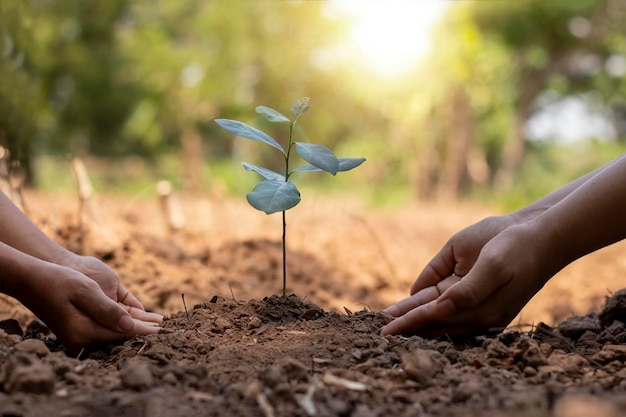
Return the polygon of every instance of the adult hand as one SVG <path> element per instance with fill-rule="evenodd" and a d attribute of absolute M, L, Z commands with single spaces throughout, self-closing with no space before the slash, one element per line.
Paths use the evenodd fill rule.
<path fill-rule="evenodd" d="M 137 335 L 144 335 L 158 332 L 162 316 L 152 313 L 145 312 L 139 301 L 122 286 L 117 275 L 103 263 L 94 258 L 77 256 L 67 260 L 67 266 L 35 260 L 27 279 L 20 280 L 21 285 L 15 294 L 25 306 L 46 323 L 70 353 L 75 353 L 84 347 L 96 344 L 122 341 Z"/>
<path fill-rule="evenodd" d="M 472 267 L 485 244 L 504 229 L 515 223 L 511 216 L 494 216 L 485 219 L 460 231 L 453 236 L 424 268 L 410 289 L 410 296 L 383 310 L 394 317 L 399 317 L 417 306 L 425 304 L 436 299 L 454 283 L 458 282 L 461 276 L 466 275 Z"/>
<path fill-rule="evenodd" d="M 154 323 L 161 323 L 163 318 L 160 314 L 146 312 L 144 307 L 138 299 L 123 286 L 119 277 L 116 272 L 103 262 L 94 257 L 73 255 L 70 259 L 65 261 L 64 265 L 79 272 L 97 282 L 104 293 L 112 300 L 118 302 L 121 306 L 127 310 L 132 317 L 147 324 Z M 116 323 L 111 322 L 109 323 L 101 323 L 112 329 L 116 329 Z"/>
<path fill-rule="evenodd" d="M 409 333 L 432 337 L 447 335 L 451 337 L 460 337 L 502 330 L 530 299 L 561 266 L 551 265 L 547 243 L 542 240 L 532 221 L 514 226 L 511 218 L 489 218 L 460 232 L 452 238 L 427 266 L 411 288 L 411 296 L 389 307 L 384 311 L 397 318 L 382 329 L 383 334 L 405 334 Z"/>

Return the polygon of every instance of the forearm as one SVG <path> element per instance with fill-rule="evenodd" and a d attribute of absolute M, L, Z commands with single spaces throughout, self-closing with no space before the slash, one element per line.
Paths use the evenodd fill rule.
<path fill-rule="evenodd" d="M 72 253 L 50 239 L 25 215 L 12 203 L 6 195 L 0 192 L 0 242 L 14 248 L 19 251 L 45 261 L 61 263 L 63 260 L 71 257 Z"/>
<path fill-rule="evenodd" d="M 538 216 L 568 196 L 582 185 L 619 161 L 621 157 L 581 177 L 554 191 L 531 204 L 520 209 L 508 215 L 514 220 L 514 223 L 521 223 L 532 219 Z"/>
<path fill-rule="evenodd" d="M 38 277 L 49 275 L 52 264 L 19 251 L 1 242 L 0 243 L 0 292 L 6 294 L 24 302 L 24 299 L 37 292 L 36 291 Z"/>
<path fill-rule="evenodd" d="M 581 185 L 556 204 L 535 218 L 532 223 L 541 239 L 545 239 L 551 251 L 550 256 L 554 258 L 554 262 L 561 268 L 574 260 L 598 249 L 626 238 L 626 155 L 611 164 Z"/>

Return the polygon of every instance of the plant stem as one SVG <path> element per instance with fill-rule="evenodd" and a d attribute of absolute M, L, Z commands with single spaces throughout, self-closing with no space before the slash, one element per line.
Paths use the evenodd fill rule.
<path fill-rule="evenodd" d="M 283 298 L 286 298 L 286 278 L 287 274 L 286 261 L 286 211 L 282 211 L 282 249 L 283 271 Z"/>
<path fill-rule="evenodd" d="M 283 298 L 286 298 L 287 267 L 286 237 L 286 211 L 282 211 L 282 250 L 283 272 Z M 290 173 L 289 172 L 289 160 L 290 154 L 293 144 L 292 140 L 293 136 L 293 126 L 295 125 L 295 121 L 292 123 L 290 123 L 289 140 L 287 150 L 285 157 L 285 180 L 288 181 Z"/>

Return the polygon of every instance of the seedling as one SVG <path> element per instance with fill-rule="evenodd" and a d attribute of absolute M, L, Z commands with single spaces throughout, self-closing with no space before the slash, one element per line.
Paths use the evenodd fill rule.
<path fill-rule="evenodd" d="M 255 172 L 264 178 L 247 196 L 247 201 L 255 208 L 269 214 L 282 211 L 282 249 L 283 271 L 283 297 L 286 296 L 287 265 L 286 258 L 286 211 L 297 205 L 301 199 L 300 193 L 296 186 L 290 179 L 291 174 L 305 172 L 328 172 L 335 176 L 337 172 L 348 171 L 362 164 L 366 158 L 337 158 L 333 152 L 323 145 L 294 141 L 293 136 L 295 126 L 301 116 L 309 111 L 309 98 L 305 97 L 296 100 L 291 109 L 292 120 L 272 108 L 264 106 L 256 106 L 256 112 L 272 123 L 289 123 L 289 135 L 288 144 L 286 149 L 273 138 L 261 131 L 238 121 L 226 119 L 215 119 L 217 124 L 228 131 L 238 136 L 267 144 L 281 152 L 284 158 L 285 166 L 284 175 L 269 169 L 244 162 L 242 164 L 246 170 Z M 309 164 L 291 170 L 289 165 L 291 153 L 294 148 L 297 154 Z"/>

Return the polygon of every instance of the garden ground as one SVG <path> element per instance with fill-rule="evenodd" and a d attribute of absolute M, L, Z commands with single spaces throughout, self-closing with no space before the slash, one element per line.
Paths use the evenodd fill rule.
<path fill-rule="evenodd" d="M 266 216 L 241 202 L 218 196 L 181 199 L 186 227 L 171 233 L 157 200 L 99 196 L 85 235 L 78 228 L 77 202 L 73 196 L 26 193 L 26 210 L 47 234 L 73 250 L 95 255 L 109 263 L 148 309 L 167 315 L 161 334 L 140 338 L 70 358 L 60 349 L 53 336 L 12 299 L 0 299 L 6 332 L 0 332 L 0 416 L 201 416 L 208 415 L 309 416 L 381 416 L 392 415 L 545 416 L 620 415 L 626 404 L 626 331 L 624 327 L 626 295 L 616 291 L 626 284 L 625 242 L 604 249 L 568 266 L 533 299 L 504 334 L 456 342 L 396 336 L 383 338 L 378 331 L 387 319 L 376 312 L 404 296 L 421 268 L 455 231 L 495 212 L 487 207 L 454 203 L 419 204 L 392 209 L 370 208 L 353 199 L 325 199 L 307 191 L 306 200 L 288 214 L 288 298 L 271 295 L 281 293 L 280 215 Z"/>

